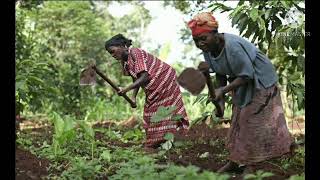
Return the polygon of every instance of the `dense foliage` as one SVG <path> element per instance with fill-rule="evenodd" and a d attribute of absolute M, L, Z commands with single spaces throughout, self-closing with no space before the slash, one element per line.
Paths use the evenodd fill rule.
<path fill-rule="evenodd" d="M 97 111 L 100 110 L 96 107 L 100 104 L 110 105 L 117 101 L 121 101 L 110 88 L 103 87 L 104 83 L 100 78 L 96 87 L 79 87 L 79 75 L 81 71 L 88 63 L 93 58 L 103 71 L 107 72 L 108 76 L 120 85 L 129 81 L 125 78 L 121 78 L 121 72 L 118 65 L 104 49 L 104 41 L 117 33 L 129 34 L 134 41 L 135 45 L 139 46 L 138 33 L 131 33 L 128 31 L 136 31 L 141 28 L 140 21 L 141 17 L 146 22 L 145 26 L 151 21 L 146 9 L 144 9 L 136 3 L 137 8 L 136 12 L 120 18 L 116 18 L 112 16 L 106 11 L 95 9 L 93 5 L 88 2 L 63 2 L 47 1 L 37 5 L 27 8 L 17 3 L 16 14 L 16 20 L 17 24 L 16 35 L 16 95 L 17 113 L 22 112 L 24 107 L 28 107 L 32 112 L 55 111 L 64 114 L 72 114 L 83 118 L 89 115 L 93 108 Z M 100 3 L 96 6 L 107 6 L 109 2 Z M 124 26 L 130 21 L 130 28 Z"/>

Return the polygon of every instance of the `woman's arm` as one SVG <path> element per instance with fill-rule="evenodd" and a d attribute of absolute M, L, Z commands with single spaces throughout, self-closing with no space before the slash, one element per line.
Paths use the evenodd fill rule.
<path fill-rule="evenodd" d="M 216 97 L 215 100 L 217 101 L 222 98 L 223 98 L 224 94 L 226 94 L 228 92 L 233 90 L 242 85 L 246 84 L 249 80 L 249 79 L 242 77 L 237 77 L 236 79 L 226 86 L 223 86 L 217 89 L 215 89 L 215 93 Z"/>
<path fill-rule="evenodd" d="M 218 117 L 222 117 L 224 116 L 225 102 L 224 96 L 218 100 L 216 100 L 216 96 L 217 96 L 215 91 L 214 86 L 210 78 L 210 76 L 208 72 L 207 75 L 207 82 L 209 93 L 208 91 L 209 97 L 212 102 L 216 107 L 215 111 L 215 115 Z M 227 84 L 227 80 L 226 76 L 221 75 L 217 74 L 216 73 L 216 78 L 218 83 L 218 87 L 222 87 L 226 85 Z"/>
<path fill-rule="evenodd" d="M 121 88 L 118 92 L 119 95 L 122 95 L 129 91 L 133 89 L 139 88 L 140 86 L 144 85 L 148 82 L 149 78 L 149 76 L 147 72 L 145 71 L 140 73 L 136 76 L 138 76 L 137 80 L 136 80 L 131 84 L 127 87 L 122 89 Z M 138 92 L 137 90 L 136 94 Z"/>
<path fill-rule="evenodd" d="M 133 90 L 133 94 L 132 98 L 135 103 L 136 103 L 136 97 L 140 88 L 141 87 L 138 87 Z M 134 77 L 133 76 L 132 79 L 134 83 L 135 81 Z"/>
<path fill-rule="evenodd" d="M 218 88 L 223 87 L 227 85 L 227 76 L 225 75 L 216 74 L 216 79 L 218 83 Z M 224 95 L 221 100 L 223 101 L 223 105 L 225 100 L 225 99 Z"/>
<path fill-rule="evenodd" d="M 224 75 L 216 74 L 216 79 L 218 83 L 218 86 L 221 87 L 228 85 L 227 84 L 227 77 Z"/>
<path fill-rule="evenodd" d="M 211 80 L 209 70 L 209 64 L 205 62 L 201 62 L 198 67 L 199 70 L 204 74 L 208 88 L 209 93 L 208 91 L 209 98 L 216 107 L 216 111 L 215 113 L 217 117 L 223 117 L 224 113 L 224 105 L 225 103 L 224 98 L 220 98 L 222 99 L 219 101 L 215 101 L 215 91 L 214 86 Z M 226 76 L 216 74 L 216 78 L 218 82 L 218 86 L 221 87 L 226 85 L 227 84 L 227 80 Z"/>

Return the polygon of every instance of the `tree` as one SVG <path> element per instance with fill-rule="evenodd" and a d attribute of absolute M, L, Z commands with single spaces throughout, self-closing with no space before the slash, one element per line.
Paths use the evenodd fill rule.
<path fill-rule="evenodd" d="M 145 9 L 137 5 L 136 7 L 143 11 L 144 26 L 141 25 L 141 18 L 128 15 L 125 20 L 113 17 L 106 9 L 97 9 L 99 5 L 94 2 L 83 1 L 79 2 L 55 1 L 46 1 L 27 8 L 18 3 L 16 9 L 16 18 L 17 22 L 16 37 L 16 83 L 17 87 L 16 94 L 18 105 L 27 105 L 32 112 L 52 110 L 66 114 L 75 114 L 79 117 L 85 114 L 87 108 L 94 104 L 96 99 L 92 97 L 92 90 L 96 91 L 98 98 L 108 99 L 113 100 L 112 96 L 116 93 L 111 90 L 112 89 L 99 86 L 92 88 L 79 88 L 79 75 L 81 71 L 87 64 L 90 60 L 94 59 L 101 70 L 107 72 L 111 79 L 119 79 L 121 72 L 119 66 L 104 49 L 104 41 L 119 32 L 129 35 L 135 39 L 137 39 L 138 34 L 130 31 L 124 26 L 114 26 L 121 23 L 130 24 L 130 30 L 137 29 L 147 26 L 150 21 L 150 17 Z M 107 7 L 110 3 L 108 2 L 100 2 Z M 103 85 L 103 80 L 98 80 L 98 84 Z M 129 82 L 125 79 L 118 83 Z M 36 99 L 39 103 L 30 102 Z M 22 106 L 16 107 L 20 111 Z"/>
<path fill-rule="evenodd" d="M 16 4 L 16 29 L 15 33 L 16 37 L 15 45 L 16 75 L 15 79 L 16 83 L 16 91 L 15 95 L 16 99 L 16 115 L 18 115 L 27 107 L 32 108 L 36 107 L 40 107 L 45 94 L 52 93 L 56 92 L 42 79 L 38 77 L 45 75 L 49 71 L 47 63 L 40 61 L 39 45 L 35 38 L 34 24 L 30 20 L 28 17 L 29 15 L 29 11 L 37 12 L 37 4 L 24 4 L 22 2 Z M 33 104 L 33 106 L 28 106 L 29 104 Z"/>

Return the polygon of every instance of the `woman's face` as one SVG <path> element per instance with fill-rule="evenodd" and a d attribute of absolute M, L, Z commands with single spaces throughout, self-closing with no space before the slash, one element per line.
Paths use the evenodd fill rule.
<path fill-rule="evenodd" d="M 116 60 L 121 61 L 125 60 L 124 58 L 125 56 L 126 48 L 121 46 L 110 46 L 107 50 Z"/>
<path fill-rule="evenodd" d="M 215 41 L 214 39 L 215 39 L 212 33 L 210 32 L 206 32 L 195 36 L 193 36 L 193 39 L 197 47 L 198 48 L 205 52 L 209 52 L 211 48 L 215 45 Z"/>

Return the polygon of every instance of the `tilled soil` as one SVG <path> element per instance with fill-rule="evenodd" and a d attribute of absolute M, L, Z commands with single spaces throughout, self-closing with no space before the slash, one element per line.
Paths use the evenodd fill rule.
<path fill-rule="evenodd" d="M 16 180 L 30 180 L 41 179 L 41 177 L 45 177 L 49 175 L 48 174 L 47 168 L 49 167 L 49 162 L 48 160 L 39 158 L 32 154 L 28 151 L 18 148 L 16 148 L 16 155 L 15 159 L 16 165 L 15 170 L 16 176 Z"/>
<path fill-rule="evenodd" d="M 186 135 L 176 135 L 175 137 L 177 141 L 181 143 L 167 153 L 165 158 L 157 160 L 161 164 L 171 162 L 182 166 L 194 165 L 198 167 L 202 170 L 207 170 L 215 172 L 227 162 L 228 153 L 225 147 L 225 145 L 228 129 L 220 126 L 215 126 L 211 128 L 206 123 L 203 123 L 192 126 Z M 20 180 L 25 179 L 39 179 L 48 175 L 49 160 L 39 158 L 27 151 L 20 148 L 16 148 L 16 179 Z M 287 179 L 291 175 L 300 173 L 304 171 L 303 169 L 290 169 L 284 170 L 278 165 L 269 161 L 258 164 L 253 168 L 256 170 L 260 169 L 266 172 L 271 172 L 275 174 L 275 176 L 266 179 L 278 180 Z M 103 141 L 108 145 L 116 146 L 125 148 L 138 144 L 129 142 L 127 144 L 120 141 L 108 139 L 103 133 L 96 132 L 96 139 Z M 40 128 L 35 128 L 33 132 L 37 132 L 40 133 L 34 136 L 37 138 L 46 137 L 51 136 L 52 129 L 41 130 Z M 243 169 L 240 169 L 230 174 L 233 177 L 230 179 L 243 179 L 242 173 Z M 112 123 L 103 123 L 101 124 L 96 124 L 94 128 L 101 127 L 108 128 L 115 125 Z M 297 139 L 304 139 L 303 135 Z M 290 155 L 286 155 L 286 157 L 290 157 Z"/>
<path fill-rule="evenodd" d="M 167 160 L 176 164 L 186 166 L 190 165 L 194 165 L 198 167 L 202 170 L 206 170 L 216 172 L 220 168 L 226 163 L 227 163 L 228 153 L 225 147 L 225 143 L 227 135 L 228 128 L 219 128 L 215 127 L 211 128 L 204 123 L 202 123 L 192 127 L 187 134 L 188 135 L 178 137 L 179 140 L 183 140 L 187 142 L 191 142 L 189 146 L 185 148 L 180 148 L 180 151 L 172 151 L 168 154 L 168 158 L 166 159 L 159 160 L 159 163 L 165 163 Z M 277 164 L 271 160 L 264 162 L 260 163 L 252 167 L 254 171 L 258 170 L 262 170 L 265 172 L 272 172 L 274 176 L 264 179 L 281 180 L 287 179 L 292 175 L 299 173 L 297 169 L 289 169 L 285 170 Z M 245 167 L 242 167 L 230 173 L 232 179 L 243 179 Z M 290 157 L 294 154 L 286 154 L 279 158 L 281 159 Z M 300 173 L 304 171 L 302 168 Z"/>

